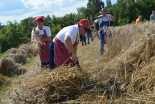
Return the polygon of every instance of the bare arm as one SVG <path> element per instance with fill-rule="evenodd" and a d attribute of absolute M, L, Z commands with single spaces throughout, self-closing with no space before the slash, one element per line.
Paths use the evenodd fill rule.
<path fill-rule="evenodd" d="M 74 62 L 78 61 L 78 56 L 77 58 L 76 53 L 77 47 L 74 48 L 72 44 L 71 39 L 70 37 L 66 35 L 64 41 L 66 47 L 72 54 L 72 59 L 76 61 Z"/>
<path fill-rule="evenodd" d="M 110 18 L 111 16 L 112 22 L 115 22 L 115 18 L 110 14 L 109 13 Z"/>
<path fill-rule="evenodd" d="M 115 18 L 113 16 L 112 18 L 112 22 L 115 22 Z"/>

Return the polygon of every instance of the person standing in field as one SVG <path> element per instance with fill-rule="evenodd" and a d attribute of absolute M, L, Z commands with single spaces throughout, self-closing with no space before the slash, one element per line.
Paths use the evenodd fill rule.
<path fill-rule="evenodd" d="M 40 57 L 41 63 L 41 68 L 42 68 L 47 65 L 49 64 L 49 45 L 51 41 L 51 31 L 49 27 L 48 26 L 44 26 L 43 24 L 45 21 L 44 17 L 42 16 L 38 16 L 32 21 L 37 24 L 37 27 L 35 28 L 36 32 L 35 36 L 36 35 L 38 36 L 34 37 L 34 31 L 32 29 L 31 40 L 32 41 L 35 39 L 33 38 L 38 38 L 39 42 L 38 44 L 37 42 L 38 46 L 38 50 L 39 48 L 38 52 Z"/>
<path fill-rule="evenodd" d="M 85 45 L 86 45 L 86 34 L 82 34 L 82 46 Z"/>
<path fill-rule="evenodd" d="M 115 22 L 115 18 L 110 14 L 107 14 L 107 10 L 104 8 L 103 7 L 99 13 L 102 14 L 98 16 L 94 22 L 94 28 L 97 33 L 96 24 L 97 23 L 99 22 L 99 28 L 100 42 L 101 40 L 100 45 L 100 55 L 103 55 L 104 51 L 104 44 L 106 44 L 105 39 L 105 34 L 103 30 L 104 25 L 105 27 L 109 27 L 110 25 L 110 21 Z"/>
<path fill-rule="evenodd" d="M 141 23 L 142 17 L 143 16 L 140 16 L 136 19 L 136 23 L 135 24 Z"/>
<path fill-rule="evenodd" d="M 90 31 L 90 23 L 88 19 L 81 19 L 78 23 L 74 25 L 68 26 L 64 28 L 60 31 L 58 33 L 55 37 L 53 41 L 51 42 L 49 48 L 50 46 L 50 71 L 57 66 L 58 67 L 64 65 L 64 66 L 73 65 L 73 63 L 78 62 L 77 50 L 77 46 L 79 42 L 80 36 L 82 36 L 82 34 L 90 33 L 91 29 Z"/>
<path fill-rule="evenodd" d="M 92 42 L 94 41 L 92 33 L 93 31 L 92 27 L 91 30 L 90 34 L 87 34 L 87 39 L 88 45 L 90 43 L 89 40 L 90 37 Z"/>
<path fill-rule="evenodd" d="M 155 11 L 153 9 L 151 16 L 150 17 L 150 21 L 155 20 Z"/>

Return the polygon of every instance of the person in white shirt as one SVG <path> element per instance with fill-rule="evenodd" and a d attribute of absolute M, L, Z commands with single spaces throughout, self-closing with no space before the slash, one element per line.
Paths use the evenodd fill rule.
<path fill-rule="evenodd" d="M 36 33 L 37 37 L 34 37 L 34 32 L 32 29 L 31 40 L 32 42 L 34 39 L 35 38 L 39 38 L 39 44 L 38 42 L 39 50 L 38 52 L 40 57 L 41 63 L 41 68 L 49 64 L 49 45 L 51 41 L 51 31 L 49 27 L 48 26 L 44 26 L 43 24 L 45 21 L 44 17 L 42 16 L 38 16 L 32 21 L 35 23 L 37 23 L 37 27 L 34 29 L 36 29 Z"/>
<path fill-rule="evenodd" d="M 107 10 L 104 8 L 103 7 L 99 13 L 102 14 L 98 16 L 94 22 L 94 27 L 95 31 L 97 31 L 96 27 L 96 23 L 100 22 L 99 23 L 99 27 L 100 39 L 101 40 L 100 45 L 100 55 L 103 55 L 104 49 L 104 44 L 106 44 L 104 36 L 105 35 L 103 31 L 103 26 L 109 27 L 110 25 L 110 21 L 115 22 L 115 18 L 110 14 L 107 14 Z"/>
<path fill-rule="evenodd" d="M 60 31 L 58 33 L 55 37 L 53 41 L 52 43 L 51 41 L 49 48 L 50 46 L 50 71 L 57 66 L 58 67 L 62 65 L 68 66 L 69 65 L 73 65 L 73 63 L 78 62 L 77 51 L 77 46 L 79 42 L 80 36 L 82 36 L 82 34 L 86 34 L 87 32 L 89 33 L 91 32 L 90 27 L 90 23 L 88 19 L 82 19 L 75 25 L 68 26 L 64 28 Z"/>

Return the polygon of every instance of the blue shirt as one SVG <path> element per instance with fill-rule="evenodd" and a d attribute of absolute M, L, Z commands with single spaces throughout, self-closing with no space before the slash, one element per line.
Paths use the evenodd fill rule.
<path fill-rule="evenodd" d="M 155 20 L 155 14 L 152 14 L 150 17 L 151 20 Z"/>

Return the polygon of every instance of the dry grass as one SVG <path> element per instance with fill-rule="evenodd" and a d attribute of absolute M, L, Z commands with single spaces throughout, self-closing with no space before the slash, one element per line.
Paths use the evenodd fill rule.
<path fill-rule="evenodd" d="M 2 86 L 4 84 L 8 84 L 9 82 L 7 77 L 0 74 L 0 86 Z"/>
<path fill-rule="evenodd" d="M 24 64 L 33 56 L 36 56 L 37 52 L 37 50 L 35 49 L 33 44 L 31 43 L 27 43 L 29 44 L 21 45 L 18 49 L 12 48 L 5 52 L 5 55 L 1 58 L 0 63 L 0 74 L 6 75 L 9 76 L 23 74 L 27 71 L 26 70 L 23 65 Z"/>
<path fill-rule="evenodd" d="M 91 42 L 90 45 L 85 46 L 79 45 L 78 50 L 79 61 L 82 68 L 82 72 L 79 71 L 77 67 L 65 68 L 67 67 L 61 67 L 57 68 L 51 72 L 49 72 L 46 70 L 40 73 L 33 72 L 27 76 L 23 77 L 22 81 L 19 85 L 19 87 L 14 88 L 9 92 L 10 96 L 5 97 L 2 102 L 5 104 L 10 103 L 16 104 L 17 103 L 23 104 L 28 103 L 69 103 L 76 103 L 85 104 L 87 103 L 100 104 L 154 104 L 155 102 L 155 47 L 155 22 L 145 22 L 137 25 L 133 24 L 129 24 L 124 26 L 116 27 L 110 27 L 113 35 L 113 41 L 111 45 L 106 45 L 105 49 L 105 53 L 101 56 L 99 54 L 99 47 L 100 42 L 96 37 L 95 42 Z"/>
<path fill-rule="evenodd" d="M 92 74 L 92 78 L 96 80 L 100 83 L 104 84 L 112 80 L 115 84 L 111 85 L 117 88 L 113 88 L 114 91 L 112 96 L 110 97 L 115 99 L 114 101 L 112 100 L 106 102 L 108 103 L 106 104 L 112 103 L 110 104 L 117 103 L 115 104 L 123 103 L 127 103 L 131 104 L 140 102 L 143 103 L 147 103 L 147 102 L 151 104 L 155 101 L 155 89 L 155 79 L 154 75 L 155 71 L 155 61 L 154 63 L 155 57 L 154 58 L 155 52 L 155 23 L 153 22 L 144 22 L 146 23 L 138 24 L 139 25 L 131 24 L 127 25 L 118 27 L 111 27 L 111 29 L 113 36 L 113 41 L 111 45 L 107 45 L 106 48 L 105 52 L 103 56 L 99 56 L 99 42 L 97 43 L 93 43 L 93 45 L 82 48 L 80 48 L 80 53 L 81 51 L 86 54 L 85 55 L 79 54 L 81 55 L 80 62 L 88 69 L 88 73 Z M 118 88 L 124 97 L 118 101 L 117 100 L 118 92 Z M 104 101 L 103 102 L 107 101 L 104 100 L 105 96 L 104 94 L 102 97 Z M 134 95 L 138 96 L 138 98 L 134 99 Z M 146 78 L 145 80 L 142 78 Z M 87 51 L 90 50 L 91 48 L 91 51 Z"/>
<path fill-rule="evenodd" d="M 78 70 L 75 68 L 69 68 L 59 67 L 59 68 L 50 73 L 46 71 L 44 71 L 41 73 L 40 73 L 35 77 L 28 81 L 26 81 L 22 84 L 22 88 L 19 88 L 15 90 L 14 91 L 10 97 L 10 99 L 6 99 L 12 101 L 15 103 L 55 103 L 63 101 L 66 101 L 66 99 L 74 99 L 78 97 L 78 95 L 80 95 L 85 92 L 85 90 L 89 89 L 93 86 L 89 85 L 93 82 L 88 80 L 90 79 L 84 74 L 84 72 L 82 73 Z"/>

